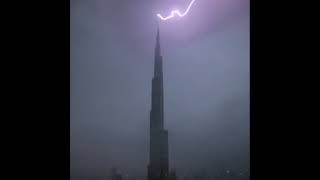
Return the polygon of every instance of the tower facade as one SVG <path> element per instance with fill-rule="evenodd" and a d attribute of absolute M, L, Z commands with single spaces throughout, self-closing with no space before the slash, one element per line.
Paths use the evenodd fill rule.
<path fill-rule="evenodd" d="M 167 179 L 169 172 L 168 142 L 168 131 L 164 129 L 164 105 L 163 82 L 163 77 L 162 58 L 160 50 L 160 39 L 159 28 L 157 31 L 155 54 L 154 75 L 152 79 L 152 105 L 150 113 L 150 140 L 148 174 L 148 180 L 160 180 Z"/>

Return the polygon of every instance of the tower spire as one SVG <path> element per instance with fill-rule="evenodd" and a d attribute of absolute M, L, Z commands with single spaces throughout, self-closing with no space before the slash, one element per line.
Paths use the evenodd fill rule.
<path fill-rule="evenodd" d="M 155 56 L 154 72 L 154 76 L 156 77 L 160 77 L 162 80 L 162 60 L 160 44 L 160 33 L 159 26 L 158 24 L 157 31 L 156 39 Z"/>
<path fill-rule="evenodd" d="M 156 44 L 156 56 L 160 56 L 161 55 L 160 40 L 160 33 L 159 26 L 158 24 L 157 29 Z"/>

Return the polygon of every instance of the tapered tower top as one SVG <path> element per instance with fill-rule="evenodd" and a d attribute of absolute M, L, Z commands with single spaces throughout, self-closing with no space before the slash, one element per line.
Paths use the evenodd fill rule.
<path fill-rule="evenodd" d="M 161 56 L 160 40 L 160 35 L 159 26 L 157 28 L 156 45 L 156 49 L 155 52 L 156 56 Z"/>
<path fill-rule="evenodd" d="M 161 78 L 162 80 L 162 60 L 160 44 L 160 34 L 159 27 L 158 25 L 157 32 L 156 40 L 155 55 L 155 59 L 154 72 L 154 76 L 157 77 Z"/>

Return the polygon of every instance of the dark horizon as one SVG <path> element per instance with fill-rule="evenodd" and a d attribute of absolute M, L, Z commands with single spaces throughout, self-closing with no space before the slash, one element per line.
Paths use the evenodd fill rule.
<path fill-rule="evenodd" d="M 154 67 L 154 49 L 157 26 L 157 20 L 153 15 L 158 7 L 164 12 L 170 4 L 170 1 L 126 0 L 71 0 L 70 39 L 71 43 L 70 72 L 71 118 L 70 141 L 71 179 L 77 180 L 86 179 L 105 179 L 113 166 L 125 174 L 147 177 L 147 167 L 149 159 L 149 113 L 151 105 L 151 83 Z M 179 176 L 192 172 L 199 172 L 203 169 L 210 171 L 221 169 L 230 170 L 236 173 L 249 172 L 249 130 L 249 72 L 249 0 L 237 0 L 199 0 L 186 18 L 166 23 L 160 22 L 161 40 L 161 51 L 163 58 L 164 116 L 164 127 L 169 131 L 169 166 L 176 169 Z M 177 7 L 184 7 L 185 2 L 177 0 Z"/>

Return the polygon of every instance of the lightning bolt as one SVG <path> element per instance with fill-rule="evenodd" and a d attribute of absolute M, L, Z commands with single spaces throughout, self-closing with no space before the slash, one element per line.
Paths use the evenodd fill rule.
<path fill-rule="evenodd" d="M 179 16 L 179 17 L 183 17 L 183 16 L 187 15 L 191 7 L 195 1 L 196 0 L 192 0 L 188 6 L 185 12 L 184 13 L 180 13 L 180 12 L 179 10 L 175 10 L 171 11 L 171 14 L 169 16 L 165 17 L 164 17 L 160 14 L 158 12 L 157 16 L 162 20 L 164 20 L 164 21 L 172 18 L 175 17 L 175 14 Z"/>

